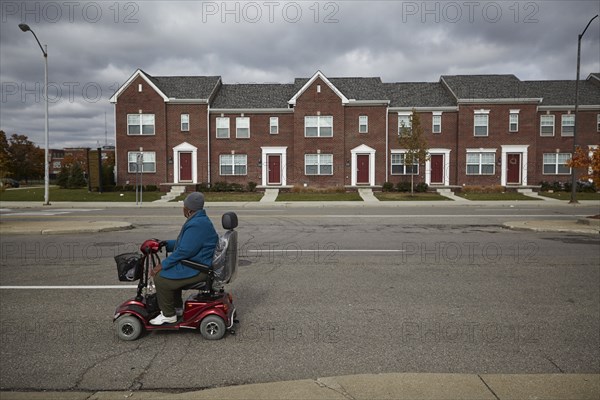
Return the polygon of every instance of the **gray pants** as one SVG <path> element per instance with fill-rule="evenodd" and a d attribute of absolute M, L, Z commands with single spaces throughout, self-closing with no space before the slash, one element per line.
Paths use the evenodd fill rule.
<path fill-rule="evenodd" d="M 207 274 L 201 272 L 194 277 L 177 280 L 160 277 L 160 273 L 154 276 L 154 281 L 156 289 L 158 304 L 160 309 L 165 317 L 170 317 L 176 314 L 175 308 L 183 308 L 182 294 L 182 290 L 181 288 L 191 284 L 207 280 Z"/>

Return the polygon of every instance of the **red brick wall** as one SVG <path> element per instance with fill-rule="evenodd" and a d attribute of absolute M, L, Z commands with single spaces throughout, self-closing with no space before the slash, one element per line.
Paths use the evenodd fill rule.
<path fill-rule="evenodd" d="M 288 154 L 288 184 L 306 184 L 319 187 L 344 186 L 345 178 L 350 173 L 345 164 L 347 155 L 344 143 L 344 135 L 346 130 L 343 105 L 340 97 L 321 79 L 317 78 L 297 99 L 294 111 L 294 127 L 292 152 Z M 305 154 L 316 154 L 319 150 L 323 154 L 333 154 L 333 175 L 318 176 L 312 175 L 306 175 L 304 170 Z M 333 137 L 305 137 L 304 124 L 305 116 L 317 116 L 320 112 L 320 116 L 333 116 Z M 320 85 L 321 91 L 317 93 L 317 85 Z"/>
<path fill-rule="evenodd" d="M 135 175 L 128 173 L 128 151 L 139 151 L 139 147 L 143 147 L 144 151 L 154 151 L 156 155 L 156 173 L 144 173 L 142 183 L 158 185 L 167 179 L 166 168 L 168 156 L 165 150 L 166 134 L 166 105 L 161 96 L 157 94 L 143 78 L 138 77 L 127 87 L 119 97 L 116 106 L 116 127 L 117 185 L 124 185 L 128 181 L 132 186 L 135 182 Z M 155 135 L 127 135 L 127 114 L 138 114 L 140 110 L 145 114 L 155 114 Z M 142 92 L 138 92 L 138 84 L 142 84 Z"/>

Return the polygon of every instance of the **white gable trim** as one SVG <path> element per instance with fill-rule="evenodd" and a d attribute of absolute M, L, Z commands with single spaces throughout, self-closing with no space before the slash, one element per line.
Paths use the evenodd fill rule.
<path fill-rule="evenodd" d="M 108 100 L 112 103 L 117 103 L 117 99 L 128 86 L 140 75 L 152 89 L 162 97 L 165 102 L 169 102 L 169 98 L 150 80 L 144 72 L 139 69 L 115 92 L 115 94 Z"/>
<path fill-rule="evenodd" d="M 287 102 L 291 105 L 295 105 L 297 100 L 308 88 L 318 77 L 325 82 L 334 93 L 342 100 L 342 104 L 348 104 L 349 100 L 329 81 L 321 71 L 317 71 L 299 91 Z"/>

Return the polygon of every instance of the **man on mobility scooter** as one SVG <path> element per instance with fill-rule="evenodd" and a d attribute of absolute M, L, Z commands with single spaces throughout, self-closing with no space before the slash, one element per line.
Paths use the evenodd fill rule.
<path fill-rule="evenodd" d="M 187 196 L 184 202 L 184 216 L 187 218 L 176 241 L 160 241 L 156 239 L 146 240 L 141 247 L 142 255 L 133 253 L 123 254 L 116 257 L 119 279 L 123 281 L 131 281 L 140 280 L 136 297 L 125 302 L 117 308 L 114 318 L 118 337 L 124 340 L 136 340 L 143 330 L 176 330 L 182 328 L 199 329 L 204 338 L 211 339 L 221 339 L 227 330 L 234 334 L 233 328 L 235 312 L 232 296 L 224 291 L 223 286 L 234 279 L 237 263 L 237 216 L 232 212 L 225 213 L 222 218 L 222 225 L 227 230 L 220 238 L 203 210 L 204 196 L 197 192 Z M 198 293 L 189 297 L 183 307 L 181 295 L 182 290 L 199 289 Z M 163 248 L 174 251 L 161 262 L 157 253 Z M 151 293 L 152 283 L 151 277 L 155 277 L 156 293 Z"/>

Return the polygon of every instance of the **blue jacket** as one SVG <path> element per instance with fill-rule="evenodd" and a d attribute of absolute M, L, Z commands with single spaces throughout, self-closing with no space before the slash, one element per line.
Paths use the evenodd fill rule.
<path fill-rule="evenodd" d="M 162 269 L 160 273 L 161 277 L 169 279 L 185 279 L 198 275 L 200 271 L 184 266 L 179 262 L 183 260 L 189 260 L 211 266 L 214 251 L 218 240 L 218 236 L 212 223 L 206 214 L 205 210 L 198 210 L 183 225 L 177 239 L 167 241 L 166 250 L 172 253 L 162 261 Z"/>

